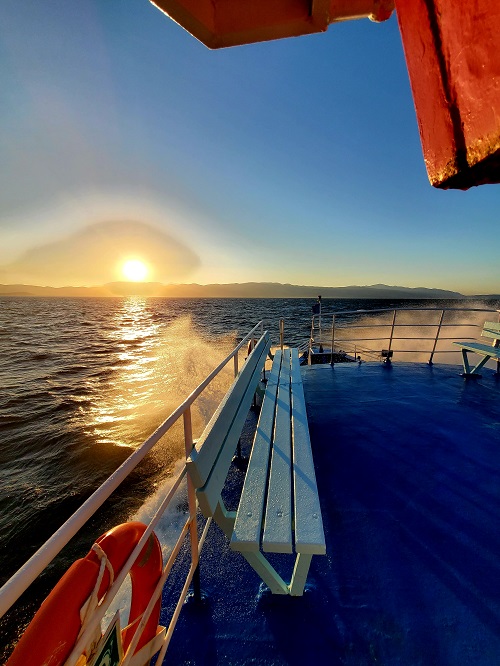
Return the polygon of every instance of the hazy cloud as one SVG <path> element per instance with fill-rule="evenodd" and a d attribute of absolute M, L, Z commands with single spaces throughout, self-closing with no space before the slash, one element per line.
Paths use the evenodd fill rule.
<path fill-rule="evenodd" d="M 55 285 L 68 284 L 79 285 L 98 284 L 125 279 L 120 273 L 120 267 L 125 260 L 132 258 L 140 259 L 149 265 L 151 271 L 148 279 L 152 281 L 176 281 L 187 276 L 201 264 L 197 254 L 183 243 L 157 228 L 145 223 L 133 221 L 107 221 L 93 224 L 57 241 L 32 247 L 23 253 L 16 261 L 4 267 L 1 272 L 12 281 L 24 281 L 28 279 Z"/>

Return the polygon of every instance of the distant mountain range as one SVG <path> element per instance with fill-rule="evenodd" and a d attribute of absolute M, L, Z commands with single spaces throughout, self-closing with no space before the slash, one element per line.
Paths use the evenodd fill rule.
<path fill-rule="evenodd" d="M 325 298 L 421 299 L 440 299 L 464 298 L 463 294 L 453 291 L 420 287 L 413 288 L 380 284 L 364 286 L 328 287 L 320 286 L 307 286 L 277 283 L 257 282 L 200 285 L 196 284 L 175 284 L 165 285 L 158 283 L 115 282 L 93 287 L 54 287 L 27 285 L 0 285 L 0 295 L 21 296 L 72 297 L 107 297 L 133 295 L 165 297 L 208 298 L 314 298 L 320 295 Z"/>

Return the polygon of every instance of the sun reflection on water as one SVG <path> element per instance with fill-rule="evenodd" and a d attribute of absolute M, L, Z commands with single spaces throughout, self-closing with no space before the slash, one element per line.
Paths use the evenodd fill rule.
<path fill-rule="evenodd" d="M 96 444 L 136 448 L 190 393 L 217 365 L 235 344 L 232 334 L 207 341 L 194 327 L 189 316 L 171 320 L 167 309 L 160 309 L 144 297 L 130 297 L 123 300 L 122 307 L 116 312 L 106 333 L 111 353 L 104 358 L 107 364 L 112 358 L 110 371 L 94 392 L 98 397 L 86 413 L 86 430 Z M 199 435 L 232 381 L 232 363 L 200 397 L 192 411 L 194 437 Z M 184 449 L 181 418 L 164 440 L 169 451 L 168 457 L 171 461 Z"/>
<path fill-rule="evenodd" d="M 154 313 L 148 306 L 147 299 L 139 297 L 130 297 L 123 300 L 122 308 L 117 312 L 109 327 L 108 336 L 114 355 L 114 362 L 112 368 L 116 373 L 106 386 L 101 400 L 91 408 L 89 416 L 89 425 L 93 435 L 98 443 L 112 443 L 119 446 L 131 446 L 131 439 L 140 433 L 130 423 L 125 427 L 126 422 L 136 421 L 148 405 L 149 411 L 155 388 L 153 379 L 158 358 L 156 351 L 159 337 L 159 325 L 154 319 Z"/>

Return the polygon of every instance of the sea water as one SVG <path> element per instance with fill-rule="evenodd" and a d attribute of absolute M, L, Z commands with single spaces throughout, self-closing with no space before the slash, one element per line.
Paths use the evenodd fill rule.
<path fill-rule="evenodd" d="M 313 299 L 169 299 L 132 297 L 101 299 L 0 297 L 0 583 L 4 583 L 37 549 L 221 361 L 260 319 L 270 332 L 274 345 L 279 342 L 279 319 L 285 319 L 285 342 L 293 346 L 305 343 L 309 339 Z M 7 636 L 17 633 L 13 626 L 23 627 L 30 612 L 73 560 L 86 554 L 94 538 L 110 527 L 138 515 L 150 508 L 181 459 L 184 445 L 180 426 L 160 443 L 65 550 L 48 572 L 38 580 L 15 610 L 2 623 Z M 399 307 L 473 307 L 478 303 L 451 301 L 417 301 L 323 300 L 324 312 Z M 195 436 L 200 434 L 232 380 L 232 362 L 196 403 L 193 418 Z"/>

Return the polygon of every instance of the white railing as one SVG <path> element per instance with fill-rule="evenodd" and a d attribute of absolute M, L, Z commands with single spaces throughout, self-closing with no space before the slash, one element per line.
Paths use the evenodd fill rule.
<path fill-rule="evenodd" d="M 461 308 L 387 308 L 368 310 L 342 311 L 333 313 L 330 332 L 324 329 L 325 313 L 323 313 L 323 335 L 315 336 L 315 316 L 312 317 L 311 332 L 309 342 L 309 355 L 313 354 L 313 342 L 329 344 L 329 353 L 342 350 L 356 357 L 362 354 L 370 359 L 380 358 L 382 351 L 390 356 L 390 352 L 400 354 L 429 354 L 428 363 L 432 365 L 435 354 L 459 353 L 459 350 L 437 348 L 440 342 L 447 341 L 476 339 L 480 333 L 475 337 L 458 335 L 458 329 L 453 336 L 445 335 L 450 328 L 460 329 L 467 328 L 482 329 L 484 323 L 446 321 L 450 313 L 493 313 L 500 319 L 500 310 L 484 308 Z M 436 321 L 402 321 L 403 315 L 422 312 L 436 313 Z M 398 335 L 404 329 L 430 328 L 433 335 Z M 417 343 L 411 348 L 403 348 L 394 343 L 410 341 L 429 341 L 428 348 L 417 347 Z M 351 337 L 345 334 L 355 329 L 363 329 L 371 331 L 370 335 Z M 382 313 L 388 315 L 389 321 L 380 323 L 370 319 Z M 375 329 L 386 328 L 386 334 L 377 336 Z M 386 343 L 374 348 L 373 342 Z M 352 321 L 342 323 L 342 317 Z M 361 317 L 363 322 L 358 323 Z"/>
<path fill-rule="evenodd" d="M 234 376 L 239 372 L 239 351 L 247 342 L 252 350 L 256 342 L 254 335 L 265 334 L 262 320 L 249 332 L 233 350 L 160 426 L 126 460 L 83 504 L 27 562 L 5 584 L 0 590 L 0 618 L 4 615 L 21 595 L 114 491 L 128 476 L 149 452 L 182 416 L 186 459 L 190 454 L 194 444 L 191 419 L 191 407 L 195 401 L 221 371 L 234 359 Z M 189 513 L 170 555 L 154 593 L 137 627 L 122 664 L 130 664 L 143 629 L 153 609 L 185 538 L 189 532 L 191 548 L 191 565 L 175 609 L 164 637 L 157 663 L 161 664 L 171 638 L 179 614 L 192 581 L 196 588 L 199 556 L 211 521 L 207 519 L 202 535 L 198 537 L 195 490 L 188 475 L 187 482 Z M 146 530 L 107 592 L 105 598 L 85 625 L 65 666 L 73 666 L 94 637 L 110 604 L 175 494 L 186 474 L 186 466 L 182 465 L 181 471 L 173 481 L 169 491 L 149 523 Z"/>

